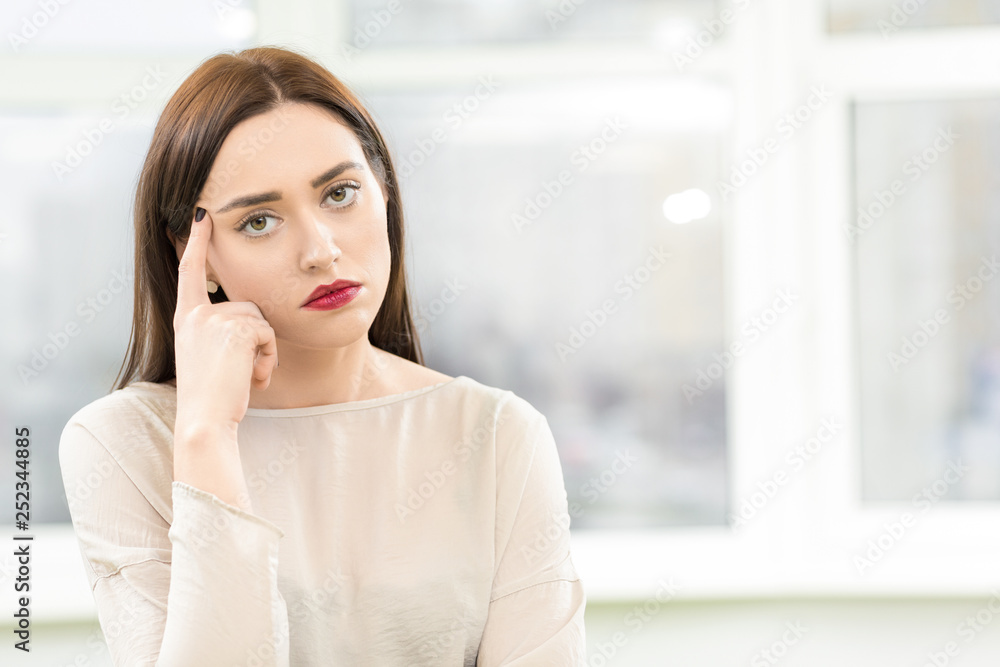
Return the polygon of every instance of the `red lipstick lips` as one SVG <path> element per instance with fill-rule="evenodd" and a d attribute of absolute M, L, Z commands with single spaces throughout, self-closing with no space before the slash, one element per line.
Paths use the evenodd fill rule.
<path fill-rule="evenodd" d="M 337 308 L 351 301 L 360 290 L 361 285 L 355 281 L 339 279 L 330 284 L 317 286 L 300 307 L 309 309 L 326 310 Z"/>

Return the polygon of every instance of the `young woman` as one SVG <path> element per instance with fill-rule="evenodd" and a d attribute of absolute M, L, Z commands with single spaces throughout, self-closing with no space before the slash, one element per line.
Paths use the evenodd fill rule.
<path fill-rule="evenodd" d="M 137 188 L 135 204 L 135 308 L 129 356 L 113 392 L 78 410 L 63 430 L 58 452 L 65 488 L 102 628 L 115 665 L 449 666 L 584 665 L 584 591 L 571 559 L 567 497 L 555 444 L 546 418 L 522 398 L 464 376 L 450 377 L 423 366 L 405 282 L 403 216 L 396 175 L 381 133 L 353 94 L 330 72 L 294 50 L 264 47 L 211 57 L 192 73 L 168 102 L 157 124 Z"/>

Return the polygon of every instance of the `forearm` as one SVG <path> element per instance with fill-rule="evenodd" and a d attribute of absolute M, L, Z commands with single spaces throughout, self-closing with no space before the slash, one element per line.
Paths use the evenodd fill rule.
<path fill-rule="evenodd" d="M 167 614 L 157 667 L 188 667 L 196 665 L 258 665 L 262 667 L 288 667 L 289 633 L 286 606 L 277 585 L 279 539 L 284 535 L 280 528 L 264 518 L 248 514 L 209 494 L 183 483 L 174 482 L 172 495 L 174 514 L 169 536 L 172 546 Z"/>
<path fill-rule="evenodd" d="M 242 468 L 238 445 L 236 425 L 187 426 L 178 424 L 174 441 L 174 480 L 211 493 L 223 501 L 249 513 L 253 513 L 246 481 Z"/>

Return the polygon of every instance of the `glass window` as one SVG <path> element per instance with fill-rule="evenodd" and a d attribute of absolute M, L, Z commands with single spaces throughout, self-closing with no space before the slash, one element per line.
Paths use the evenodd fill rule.
<path fill-rule="evenodd" d="M 968 468 L 956 483 L 935 486 L 953 499 L 994 500 L 1000 498 L 1000 304 L 1000 142 L 1000 99 L 922 102 L 862 103 L 855 107 L 855 212 L 845 230 L 853 245 L 856 260 L 860 363 L 860 407 L 864 460 L 864 497 L 868 500 L 908 500 L 942 477 L 957 461 Z"/>
<path fill-rule="evenodd" d="M 884 37 L 904 29 L 949 26 L 963 26 L 987 24 L 1000 22 L 1000 0 L 829 0 L 829 25 L 831 32 L 877 29 Z"/>
<path fill-rule="evenodd" d="M 373 110 L 387 135 L 402 182 L 422 338 L 429 366 L 515 391 L 547 416 L 561 454 L 574 528 L 631 528 L 726 522 L 726 378 L 713 379 L 697 397 L 683 392 L 723 347 L 722 217 L 708 199 L 718 179 L 733 110 L 729 90 L 719 84 L 651 78 L 580 79 L 517 85 L 484 77 L 463 87 L 420 93 L 387 92 L 370 96 Z"/>
<path fill-rule="evenodd" d="M 5 321 L 17 325 L 0 327 L 3 348 L 12 352 L 7 382 L 0 383 L 4 408 L 2 422 L 8 434 L 16 427 L 29 426 L 32 434 L 31 484 L 32 522 L 69 522 L 56 448 L 63 425 L 76 410 L 108 392 L 123 359 L 131 321 L 132 297 L 132 225 L 130 211 L 135 179 L 153 130 L 132 117 L 121 120 L 96 145 L 84 137 L 100 126 L 101 117 L 32 114 L 0 116 L 0 182 L 4 183 L 5 217 L 0 226 L 0 274 L 2 278 Z M 0 457 L 0 475 L 13 479 L 14 457 Z M 13 502 L 0 507 L 0 522 L 13 523 Z"/>
<path fill-rule="evenodd" d="M 187 53 L 203 53 L 215 50 L 248 47 L 256 32 L 256 0 L 219 0 L 215 2 L 196 0 L 179 0 L 169 3 L 139 3 L 126 0 L 89 0 L 85 2 L 22 0 L 4 0 L 4 11 L 0 16 L 0 34 L 4 35 L 9 49 L 19 55 L 41 54 L 74 57 L 90 55 L 137 55 Z"/>
<path fill-rule="evenodd" d="M 397 10 L 393 13 L 385 0 L 351 0 L 352 22 L 350 44 L 359 50 L 372 46 L 377 48 L 425 44 L 442 45 L 470 45 L 485 42 L 513 42 L 574 39 L 627 39 L 634 38 L 669 39 L 675 32 L 701 28 L 700 21 L 712 19 L 718 12 L 718 0 L 543 0 L 401 0 L 393 5 Z"/>

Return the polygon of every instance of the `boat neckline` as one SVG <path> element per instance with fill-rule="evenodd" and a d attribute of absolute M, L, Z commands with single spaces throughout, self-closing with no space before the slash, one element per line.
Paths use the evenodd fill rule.
<path fill-rule="evenodd" d="M 442 382 L 407 391 L 369 399 L 321 405 L 289 408 L 246 408 L 245 417 L 267 417 L 274 418 L 308 416 L 337 412 L 355 411 L 369 409 L 397 403 L 429 394 L 439 389 L 456 383 L 462 380 L 468 380 L 467 376 L 460 375 Z M 144 382 L 139 384 L 149 384 L 176 392 L 176 386 L 166 383 L 156 383 Z"/>

